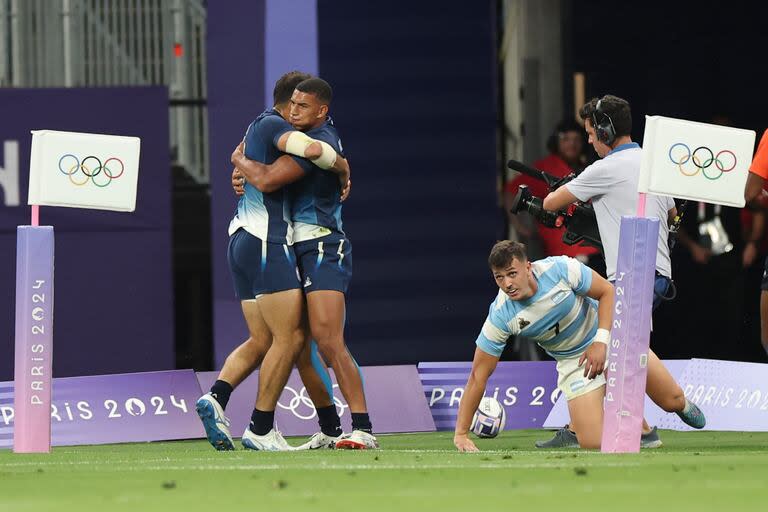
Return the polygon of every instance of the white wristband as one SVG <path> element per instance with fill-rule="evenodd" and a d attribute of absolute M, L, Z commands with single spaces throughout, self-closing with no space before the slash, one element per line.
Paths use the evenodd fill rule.
<path fill-rule="evenodd" d="M 610 331 L 606 329 L 598 328 L 595 337 L 593 338 L 593 342 L 601 343 L 607 345 L 609 344 L 610 340 Z"/>

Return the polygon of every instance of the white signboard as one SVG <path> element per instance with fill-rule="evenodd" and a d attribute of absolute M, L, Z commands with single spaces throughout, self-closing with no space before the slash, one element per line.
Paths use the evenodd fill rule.
<path fill-rule="evenodd" d="M 30 168 L 30 178 L 28 204 L 125 211 L 135 211 L 140 149 L 140 138 L 132 137 L 42 130 L 33 132 Z"/>
<path fill-rule="evenodd" d="M 639 192 L 649 193 L 730 206 L 744 207 L 744 189 L 753 153 L 755 138 L 754 131 L 657 116 L 646 116 Z"/>

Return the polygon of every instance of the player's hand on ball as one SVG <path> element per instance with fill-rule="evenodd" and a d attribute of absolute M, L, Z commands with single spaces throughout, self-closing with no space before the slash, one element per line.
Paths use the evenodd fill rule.
<path fill-rule="evenodd" d="M 589 379 L 593 379 L 604 372 L 607 353 L 607 344 L 593 342 L 582 355 L 578 363 L 579 367 L 584 366 L 584 371 L 583 375 Z"/>
<path fill-rule="evenodd" d="M 455 435 L 454 440 L 454 444 L 459 452 L 479 452 L 479 450 L 476 446 L 473 441 L 469 439 L 467 435 Z"/>
<path fill-rule="evenodd" d="M 234 168 L 232 174 L 232 184 L 234 191 L 237 196 L 242 196 L 244 193 L 244 189 L 245 179 L 244 177 L 237 168 Z"/>

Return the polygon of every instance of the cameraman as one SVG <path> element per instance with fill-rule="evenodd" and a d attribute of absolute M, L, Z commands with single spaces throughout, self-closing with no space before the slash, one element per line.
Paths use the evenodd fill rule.
<path fill-rule="evenodd" d="M 601 159 L 586 168 L 579 176 L 546 196 L 543 203 L 544 209 L 555 211 L 563 209 L 574 202 L 591 200 L 596 215 L 606 261 L 606 273 L 609 281 L 614 281 L 618 254 L 619 232 L 622 215 L 637 215 L 638 193 L 638 183 L 640 174 L 641 152 L 640 146 L 632 141 L 630 136 L 632 123 L 630 107 L 627 101 L 612 95 L 608 95 L 600 99 L 594 98 L 580 109 L 579 114 L 584 121 L 589 142 Z M 667 221 L 676 215 L 675 204 L 672 198 L 648 194 L 646 201 L 647 216 L 661 219 L 658 239 L 656 269 L 657 273 L 654 298 L 654 307 L 658 306 L 661 296 L 666 294 L 671 282 L 671 262 L 668 242 L 669 226 Z"/>
<path fill-rule="evenodd" d="M 625 215 L 634 216 L 637 212 L 641 156 L 641 147 L 630 138 L 632 123 L 630 105 L 626 100 L 610 95 L 599 98 L 593 98 L 580 109 L 579 114 L 584 121 L 589 143 L 593 146 L 600 159 L 588 167 L 576 178 L 547 195 L 543 202 L 544 210 L 558 211 L 577 201 L 591 200 L 596 216 L 605 256 L 608 281 L 615 281 L 621 218 Z M 654 308 L 658 306 L 671 287 L 671 262 L 668 242 L 669 222 L 676 214 L 675 204 L 672 198 L 647 194 L 646 199 L 646 210 L 648 217 L 657 217 L 660 221 L 656 265 L 656 278 L 654 286 Z M 696 414 L 690 410 L 682 390 L 652 350 L 649 353 L 646 391 L 653 401 L 667 412 L 679 412 L 683 415 Z M 553 440 L 537 446 L 544 447 L 562 447 L 563 441 L 571 438 L 560 430 Z"/>

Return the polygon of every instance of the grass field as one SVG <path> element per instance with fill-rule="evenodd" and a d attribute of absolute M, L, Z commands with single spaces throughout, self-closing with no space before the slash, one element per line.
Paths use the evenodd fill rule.
<path fill-rule="evenodd" d="M 703 510 L 768 511 L 768 433 L 696 432 L 691 433 L 661 432 L 665 447 L 632 455 L 608 455 L 580 450 L 542 451 L 533 449 L 533 441 L 550 435 L 542 431 L 507 431 L 495 440 L 479 441 L 480 454 L 459 454 L 453 450 L 451 433 L 380 436 L 382 450 L 362 452 L 321 451 L 280 453 L 214 452 L 205 441 L 194 441 L 55 448 L 50 455 L 18 455 L 0 450 L 0 511 L 171 511 L 237 511 L 311 511 L 505 510 L 628 510 L 661 511 Z"/>

